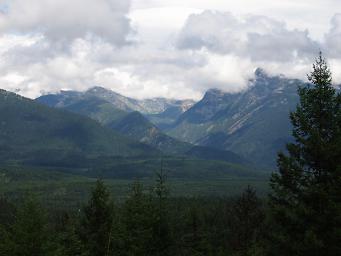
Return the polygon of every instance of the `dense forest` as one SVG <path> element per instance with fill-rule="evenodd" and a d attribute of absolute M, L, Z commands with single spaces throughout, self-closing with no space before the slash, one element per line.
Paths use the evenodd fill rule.
<path fill-rule="evenodd" d="M 102 179 L 97 181 L 87 202 L 81 208 L 51 209 L 43 205 L 33 194 L 21 200 L 13 200 L 4 196 L 0 200 L 0 255 L 26 256 L 71 255 L 107 256 L 112 255 L 238 255 L 242 256 L 271 255 L 341 255 L 341 93 L 332 86 L 331 73 L 321 53 L 313 66 L 313 70 L 308 77 L 310 85 L 298 88 L 300 100 L 296 110 L 290 116 L 293 127 L 294 142 L 287 145 L 287 151 L 278 155 L 278 171 L 272 174 L 270 181 L 271 190 L 268 196 L 259 198 L 253 187 L 248 187 L 241 195 L 233 197 L 170 197 L 171 186 L 167 183 L 167 176 L 161 166 L 153 186 L 145 186 L 137 180 L 131 184 L 129 192 L 123 200 L 115 200 L 115 195 L 111 195 Z"/>

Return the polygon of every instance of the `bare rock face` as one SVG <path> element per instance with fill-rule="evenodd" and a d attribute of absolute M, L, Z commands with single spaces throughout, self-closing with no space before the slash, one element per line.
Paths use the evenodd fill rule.
<path fill-rule="evenodd" d="M 202 100 L 197 103 L 191 108 L 180 116 L 174 125 L 168 129 L 168 134 L 181 140 L 200 145 L 213 147 L 221 149 L 234 151 L 244 157 L 262 165 L 271 166 L 275 164 L 277 151 L 285 149 L 285 144 L 291 140 L 291 127 L 289 119 L 289 112 L 295 108 L 298 102 L 297 87 L 304 86 L 304 82 L 296 79 L 290 79 L 286 78 L 282 75 L 276 76 L 271 76 L 261 69 L 255 70 L 255 78 L 249 81 L 248 89 L 237 93 L 230 93 L 215 89 L 208 90 Z"/>

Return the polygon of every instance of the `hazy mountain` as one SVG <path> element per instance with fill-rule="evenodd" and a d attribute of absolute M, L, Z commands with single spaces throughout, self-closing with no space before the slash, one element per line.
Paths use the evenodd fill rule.
<path fill-rule="evenodd" d="M 194 101 L 190 100 L 168 100 L 166 101 L 162 112 L 150 114 L 145 114 L 145 115 L 151 122 L 157 126 L 162 129 L 164 129 L 168 127 L 174 123 L 182 114 L 192 107 L 195 103 Z M 164 99 L 160 98 L 159 99 L 155 99 L 162 103 Z"/>
<path fill-rule="evenodd" d="M 276 159 L 276 155 L 279 150 L 283 150 L 285 143 L 291 140 L 291 125 L 289 119 L 289 112 L 294 109 L 298 102 L 297 87 L 305 84 L 301 81 L 296 79 L 289 79 L 282 76 L 273 76 L 269 75 L 261 69 L 257 69 L 255 73 L 255 79 L 251 80 L 247 90 L 237 93 L 228 93 L 215 89 L 209 90 L 205 95 L 202 100 L 197 103 L 190 109 L 180 116 L 174 125 L 168 131 L 169 134 L 181 140 L 200 145 L 208 146 L 226 150 L 230 150 L 260 165 L 273 165 Z"/>
<path fill-rule="evenodd" d="M 165 134 L 158 128 L 147 119 L 141 113 L 137 112 L 131 112 L 123 117 L 112 122 L 107 124 L 107 126 L 129 137 L 156 148 L 160 150 L 166 154 L 180 154 L 184 153 L 193 146 L 187 143 L 179 141 Z"/>
<path fill-rule="evenodd" d="M 183 142 L 166 135 L 150 122 L 143 117 L 143 115 L 138 112 L 134 112 L 115 122 L 110 126 L 116 130 L 123 133 L 131 138 L 134 138 L 140 141 L 156 148 L 167 154 L 181 155 L 189 157 L 194 157 L 202 159 L 218 160 L 227 161 L 233 163 L 241 163 L 245 164 L 249 162 L 247 161 L 231 151 L 221 150 L 215 148 L 203 146 L 195 146 L 189 143 Z"/>
<path fill-rule="evenodd" d="M 247 163 L 244 159 L 232 152 L 205 147 L 192 145 L 192 144 L 180 141 L 169 136 L 164 133 L 155 125 L 139 112 L 135 111 L 131 112 L 123 109 L 123 104 L 118 104 L 117 101 L 113 100 L 115 93 L 111 91 L 108 92 L 109 96 L 104 96 L 107 90 L 96 87 L 83 93 L 75 92 L 65 92 L 55 95 L 49 95 L 43 96 L 37 99 L 39 102 L 67 110 L 87 116 L 99 122 L 103 125 L 111 128 L 121 133 L 130 138 L 141 142 L 151 146 L 165 154 L 172 155 L 178 155 L 190 157 L 194 157 L 203 159 L 220 160 L 236 163 Z M 162 98 L 158 100 L 165 102 Z M 134 99 L 129 99 L 130 103 Z M 213 150 L 217 154 L 212 154 Z"/>
<path fill-rule="evenodd" d="M 170 154 L 178 153 L 187 154 L 193 146 L 179 141 L 182 141 L 201 146 L 234 152 L 259 165 L 273 166 L 276 160 L 276 155 L 279 150 L 283 150 L 285 143 L 291 140 L 291 126 L 289 120 L 289 112 L 294 109 L 298 101 L 297 86 L 305 84 L 301 81 L 296 79 L 289 79 L 282 76 L 273 76 L 269 75 L 261 69 L 257 69 L 255 73 L 255 79 L 250 80 L 248 89 L 238 93 L 227 93 L 217 89 L 208 90 L 203 99 L 192 106 L 193 101 L 184 101 L 168 100 L 160 98 L 141 101 L 126 97 L 100 87 L 95 87 L 85 92 L 64 92 L 54 95 L 45 95 L 36 100 L 51 106 L 63 108 L 86 115 L 130 137 L 145 143 Z M 209 156 L 207 148 L 198 149 L 197 153 L 205 151 L 205 157 Z M 172 138 L 166 135 L 160 128 L 167 132 Z M 137 110 L 144 115 L 136 113 Z"/>
<path fill-rule="evenodd" d="M 180 100 L 161 98 L 155 98 L 140 100 L 129 98 L 107 89 L 96 86 L 84 92 L 70 91 L 62 91 L 57 94 L 50 94 L 42 96 L 37 99 L 40 102 L 52 107 L 65 108 L 71 109 L 71 106 L 79 102 L 83 102 L 95 99 L 96 101 L 101 100 L 106 103 L 110 103 L 110 109 L 113 105 L 116 111 L 121 110 L 127 112 L 131 112 L 138 111 L 148 118 L 152 123 L 161 128 L 164 128 L 175 122 L 177 118 L 196 103 L 192 100 Z M 110 116 L 115 116 L 115 113 L 110 112 Z M 73 107 L 77 109 L 77 106 Z M 107 108 L 104 105 L 103 108 Z M 103 114 L 106 111 L 102 111 Z"/>
<path fill-rule="evenodd" d="M 62 164 L 67 165 L 75 163 L 81 158 L 93 158 L 107 156 L 127 156 L 156 155 L 158 151 L 146 145 L 130 139 L 110 129 L 104 127 L 89 118 L 69 112 L 48 107 L 31 100 L 0 89 L 0 157 L 3 165 L 7 161 L 21 162 L 31 164 L 46 164 L 53 165 Z"/>
<path fill-rule="evenodd" d="M 102 87 L 97 87 L 90 88 L 90 89 L 84 92 L 70 91 L 62 91 L 57 94 L 50 94 L 39 97 L 37 100 L 47 105 L 55 107 L 66 107 L 73 104 L 77 101 L 92 98 L 101 99 L 113 105 L 118 109 L 129 112 L 137 111 L 143 114 L 148 115 L 153 115 L 160 114 L 165 112 L 169 109 L 177 109 L 181 113 L 182 113 L 189 109 L 195 102 L 191 100 L 177 100 L 162 98 L 155 98 L 140 100 L 130 98 L 117 93 L 111 90 L 106 89 Z"/>
<path fill-rule="evenodd" d="M 97 121 L 103 125 L 111 128 L 131 138 L 152 146 L 163 151 L 166 154 L 184 153 L 186 149 L 192 147 L 186 143 L 181 142 L 163 133 L 143 115 L 139 112 L 133 111 L 131 107 L 133 102 L 136 108 L 137 100 L 126 98 L 116 93 L 99 87 L 95 87 L 83 93 L 75 92 L 62 92 L 59 94 L 42 96 L 36 100 L 40 102 L 52 106 L 65 109 L 77 113 L 87 116 Z M 149 103 L 149 109 L 151 109 L 151 105 Z"/>

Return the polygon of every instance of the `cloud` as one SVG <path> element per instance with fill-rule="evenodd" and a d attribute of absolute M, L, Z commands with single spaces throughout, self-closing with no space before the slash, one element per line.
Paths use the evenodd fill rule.
<path fill-rule="evenodd" d="M 190 86 L 184 78 L 185 70 L 191 70 L 195 67 L 201 67 L 206 66 L 206 58 L 200 55 L 169 49 L 157 49 L 143 45 L 130 45 L 118 48 L 108 42 L 84 39 L 77 39 L 72 42 L 67 52 L 58 51 L 53 54 L 53 49 L 42 37 L 31 37 L 27 35 L 15 36 L 0 36 L 0 40 L 8 49 L 0 54 L 0 83 L 2 88 L 18 92 L 23 95 L 33 98 L 48 92 L 57 92 L 62 89 L 84 90 L 95 85 L 105 86 L 125 95 L 133 97 L 144 98 L 155 96 L 165 96 L 177 98 L 200 97 L 200 93 L 195 88 Z M 10 47 L 13 42 L 17 43 Z"/>
<path fill-rule="evenodd" d="M 335 14 L 331 20 L 331 27 L 329 31 L 325 36 L 325 40 L 326 44 L 325 49 L 329 56 L 329 57 L 334 58 L 340 58 L 341 56 L 341 13 L 339 14 Z"/>
<path fill-rule="evenodd" d="M 272 61 L 289 62 L 296 58 L 303 58 L 310 57 L 319 49 L 319 45 L 309 37 L 308 31 L 292 30 L 287 29 L 286 24 L 264 16 L 249 15 L 243 18 L 239 18 L 229 13 L 206 11 L 204 13 L 191 15 L 182 29 L 179 35 L 177 46 L 181 49 L 192 49 L 196 50 L 204 48 L 216 53 L 225 54 L 233 54 L 243 57 L 247 57 L 255 61 Z"/>
<path fill-rule="evenodd" d="M 179 35 L 177 45 L 181 49 L 193 49 L 197 50 L 205 47 L 210 50 L 220 53 L 227 53 L 232 52 L 238 49 L 238 45 L 240 37 L 231 32 L 238 29 L 239 22 L 232 15 L 209 11 L 202 12 L 204 13 L 190 15 L 185 25 L 182 29 Z"/>
<path fill-rule="evenodd" d="M 135 9 L 162 8 L 169 9 L 170 7 L 181 8 L 194 8 L 198 10 L 214 10 L 222 12 L 230 12 L 239 15 L 244 15 L 249 14 L 260 15 L 286 22 L 288 26 L 292 29 L 296 28 L 302 30 L 308 29 L 313 38 L 319 40 L 321 39 L 328 28 L 330 18 L 335 14 L 335 10 L 341 9 L 341 0 L 287 0 L 283 1 L 263 0 L 241 0 L 237 1 L 233 0 L 152 0 L 132 0 L 132 8 Z"/>
<path fill-rule="evenodd" d="M 306 79 L 306 74 L 310 72 L 312 64 L 320 49 L 324 52 L 328 59 L 334 78 L 335 83 L 341 83 L 341 14 L 337 14 L 331 19 L 329 31 L 325 35 L 324 40 L 318 41 L 312 39 L 308 30 L 302 30 L 294 28 L 289 29 L 286 23 L 268 17 L 257 15 L 248 15 L 236 16 L 228 12 L 210 11 L 205 11 L 199 14 L 191 14 L 179 33 L 176 45 L 179 50 L 199 53 L 208 51 L 206 55 L 209 60 L 205 69 L 198 70 L 198 75 L 204 83 L 210 84 L 228 91 L 244 89 L 249 77 L 253 77 L 253 72 L 257 67 L 261 67 L 271 74 L 282 74 L 293 78 Z M 202 77 L 202 75 L 207 69 L 212 76 Z"/>
<path fill-rule="evenodd" d="M 7 2 L 5 10 L 0 15 L 0 32 L 5 33 L 12 32 L 25 34 L 40 33 L 52 42 L 67 43 L 78 38 L 84 38 L 90 35 L 96 36 L 108 41 L 116 45 L 123 45 L 127 43 L 127 37 L 131 30 L 130 21 L 127 17 L 130 7 L 130 0 L 57 0 L 12 0 Z"/>
<path fill-rule="evenodd" d="M 157 97 L 188 98 L 199 99 L 205 91 L 213 87 L 229 91 L 237 91 L 246 87 L 256 68 L 261 67 L 273 74 L 283 73 L 287 76 L 304 79 L 311 68 L 311 64 L 319 49 L 329 49 L 328 54 L 336 81 L 341 81 L 339 47 L 335 42 L 339 40 L 340 24 L 338 14 L 333 18 L 324 40 L 319 42 L 310 38 L 310 31 L 289 26 L 285 22 L 262 15 L 239 15 L 216 11 L 203 11 L 187 8 L 180 12 L 181 7 L 141 9 L 129 13 L 129 0 L 75 0 L 71 1 L 33 0 L 13 0 L 0 15 L 0 83 L 1 87 L 32 98 L 48 92 L 57 92 L 62 89 L 83 90 L 96 85 L 107 87 L 127 96 L 141 98 Z M 167 14 L 166 23 L 160 22 Z M 133 31 L 134 44 L 130 43 Z M 188 17 L 188 13 L 196 13 Z M 180 18 L 185 23 L 181 25 Z M 173 19 L 178 20 L 173 25 Z M 61 8 L 67 6 L 71 9 Z"/>

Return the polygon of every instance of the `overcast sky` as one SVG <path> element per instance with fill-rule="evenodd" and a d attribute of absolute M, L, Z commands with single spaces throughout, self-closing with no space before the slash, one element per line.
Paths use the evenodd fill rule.
<path fill-rule="evenodd" d="M 112 89 L 124 95 L 139 98 L 162 97 L 199 99 L 206 90 L 214 87 L 229 91 L 237 91 L 246 87 L 256 68 L 260 67 L 273 74 L 285 74 L 286 76 L 304 79 L 315 57 L 320 49 L 324 52 L 333 71 L 335 83 L 341 83 L 341 0 L 335 0 L 176 0 L 0 0 L 0 87 L 33 98 L 43 94 L 65 90 L 83 90 L 96 85 Z"/>

